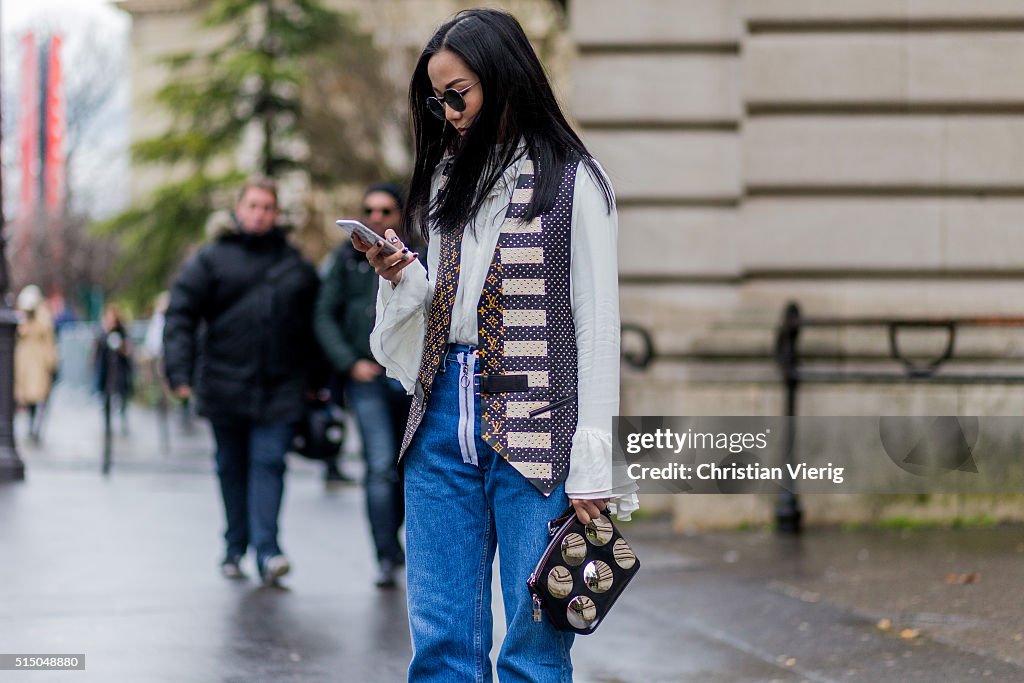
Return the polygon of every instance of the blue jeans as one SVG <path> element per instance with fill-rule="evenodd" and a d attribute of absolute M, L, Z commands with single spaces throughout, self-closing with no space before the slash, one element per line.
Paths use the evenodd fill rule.
<path fill-rule="evenodd" d="M 282 423 L 259 423 L 243 419 L 231 420 L 217 419 L 212 424 L 217 447 L 216 456 L 217 469 L 227 521 L 225 536 L 228 556 L 243 556 L 250 545 L 254 548 L 259 568 L 268 557 L 282 553 L 278 544 L 278 518 L 284 490 L 285 458 L 293 433 L 293 425 Z"/>
<path fill-rule="evenodd" d="M 401 482 L 397 465 L 398 451 L 404 431 L 411 400 L 397 381 L 381 376 L 369 382 L 349 381 L 346 386 L 350 403 L 360 430 L 366 467 L 365 487 L 367 512 L 377 556 L 378 562 L 400 563 L 404 555 L 398 537 L 404 518 L 404 505 Z"/>
<path fill-rule="evenodd" d="M 450 352 L 435 380 L 425 416 L 404 459 L 406 507 L 407 592 L 414 655 L 409 670 L 410 682 L 482 682 L 491 680 L 490 652 L 492 641 L 491 584 L 494 553 L 497 545 L 507 631 L 498 656 L 497 669 L 501 683 L 571 683 L 572 677 L 570 650 L 574 635 L 555 630 L 546 619 L 539 623 L 532 622 L 532 600 L 525 583 L 549 541 L 547 522 L 565 511 L 569 503 L 561 485 L 547 498 L 480 439 L 479 396 L 475 396 L 475 444 L 477 465 L 464 460 L 458 434 L 460 361 Z"/>

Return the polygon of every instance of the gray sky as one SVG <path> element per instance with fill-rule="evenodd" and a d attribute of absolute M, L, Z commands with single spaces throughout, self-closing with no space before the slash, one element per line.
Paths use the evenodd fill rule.
<path fill-rule="evenodd" d="M 104 103 L 92 110 L 88 125 L 79 128 L 77 139 L 81 140 L 70 165 L 72 198 L 76 207 L 99 219 L 121 210 L 127 202 L 128 170 L 128 108 L 127 33 L 130 23 L 128 15 L 114 6 L 109 0 L 0 0 L 0 19 L 3 23 L 3 44 L 4 166 L 11 191 L 5 192 L 5 204 L 10 216 L 18 211 L 16 190 L 21 182 L 14 131 L 18 118 L 18 86 L 22 53 L 18 40 L 29 29 L 55 31 L 64 37 L 63 51 L 66 95 L 83 89 L 81 83 L 100 85 L 99 78 L 114 85 Z M 99 91 L 98 86 L 84 91 Z"/>
<path fill-rule="evenodd" d="M 0 16 L 5 33 L 21 30 L 31 20 L 34 15 L 45 12 L 58 14 L 70 12 L 84 12 L 114 22 L 127 22 L 126 14 L 114 7 L 111 0 L 0 0 L 1 11 Z"/>

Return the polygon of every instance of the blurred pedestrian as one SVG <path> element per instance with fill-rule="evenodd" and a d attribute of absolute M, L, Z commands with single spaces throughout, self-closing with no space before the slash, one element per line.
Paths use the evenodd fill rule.
<path fill-rule="evenodd" d="M 407 590 L 413 650 L 409 681 L 490 681 L 492 559 L 497 548 L 507 628 L 496 666 L 501 681 L 571 682 L 571 633 L 558 631 L 546 620 L 536 624 L 526 581 L 549 541 L 547 522 L 571 507 L 584 524 L 608 506 L 623 517 L 636 508 L 635 486 L 614 486 L 611 471 L 611 422 L 618 409 L 619 329 L 617 273 L 617 223 L 612 190 L 603 171 L 564 118 L 541 65 L 520 24 L 509 14 L 494 10 L 465 10 L 441 27 L 428 42 L 414 69 L 409 95 L 416 154 L 403 227 L 428 241 L 427 269 L 421 266 L 393 230 L 385 236 L 400 251 L 389 255 L 383 242 L 358 244 L 385 282 L 378 289 L 377 321 L 370 340 L 375 358 L 415 396 L 403 445 L 406 510 Z"/>
<path fill-rule="evenodd" d="M 178 398 L 185 400 L 195 395 L 197 413 L 210 419 L 216 443 L 216 461 L 227 524 L 222 572 L 228 578 L 244 577 L 241 562 L 249 547 L 254 550 L 257 568 L 265 583 L 271 584 L 289 572 L 291 566 L 278 543 L 278 520 L 284 489 L 285 457 L 292 441 L 293 425 L 303 416 L 306 395 L 322 386 L 317 359 L 320 353 L 313 334 L 312 313 L 318 286 L 317 272 L 286 239 L 284 231 L 276 226 L 278 199 L 276 184 L 270 179 L 256 177 L 244 183 L 233 212 L 213 214 L 206 229 L 210 241 L 185 263 L 173 286 L 165 321 L 164 352 L 167 380 Z"/>
<path fill-rule="evenodd" d="M 134 366 L 133 359 L 134 347 L 127 331 L 120 309 L 114 303 L 105 307 L 101 315 L 101 328 L 94 345 L 93 359 L 94 377 L 94 390 L 107 400 L 116 401 L 121 422 L 121 431 L 124 436 L 128 434 L 128 423 L 127 412 L 134 390 Z"/>
<path fill-rule="evenodd" d="M 143 342 L 143 350 L 148 359 L 162 359 L 163 353 L 163 334 L 165 323 L 165 317 L 170 298 L 169 292 L 163 291 L 154 299 L 152 312 L 148 322 Z"/>
<path fill-rule="evenodd" d="M 55 292 L 49 297 L 48 306 L 52 314 L 55 331 L 58 340 L 62 331 L 66 327 L 71 326 L 78 322 L 78 318 L 74 310 L 66 301 L 63 295 L 59 292 Z"/>
<path fill-rule="evenodd" d="M 318 339 L 338 378 L 336 389 L 343 389 L 359 427 L 366 467 L 365 482 L 366 509 L 376 553 L 378 571 L 375 582 L 378 587 L 387 588 L 396 586 L 395 573 L 406 562 L 399 535 L 404 519 L 404 500 L 397 464 L 398 453 L 411 401 L 399 382 L 385 376 L 384 370 L 371 356 L 369 340 L 375 317 L 375 304 L 379 279 L 364 255 L 347 242 L 336 251 L 332 266 L 325 278 L 316 304 L 315 323 Z M 379 183 L 369 187 L 363 195 L 363 222 L 382 237 L 387 229 L 395 229 L 401 220 L 402 196 L 400 188 L 392 183 Z"/>
<path fill-rule="evenodd" d="M 54 327 L 40 288 L 35 285 L 29 285 L 22 289 L 16 301 L 19 317 L 14 355 L 14 398 L 17 405 L 26 409 L 29 417 L 29 438 L 34 443 L 40 442 L 46 404 L 49 398 L 58 367 L 58 353 L 56 345 Z"/>
<path fill-rule="evenodd" d="M 170 292 L 164 290 L 154 299 L 153 310 L 147 325 L 142 347 L 144 357 L 151 380 L 157 387 L 159 391 L 157 398 L 158 408 L 162 419 L 166 421 L 170 406 L 170 390 L 164 370 L 163 337 L 167 310 L 170 299 Z M 190 399 L 178 400 L 179 408 L 179 421 L 181 429 L 188 434 L 194 429 Z"/>

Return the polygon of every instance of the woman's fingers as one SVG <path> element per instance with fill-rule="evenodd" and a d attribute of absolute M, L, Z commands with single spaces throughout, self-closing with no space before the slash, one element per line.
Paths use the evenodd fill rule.
<path fill-rule="evenodd" d="M 415 260 L 417 255 L 405 248 L 404 244 L 400 241 L 394 231 L 389 229 L 386 232 L 384 237 L 375 244 L 369 247 L 366 253 L 368 261 L 378 274 L 396 284 L 401 280 L 401 271 Z M 393 253 L 383 247 L 385 238 L 399 250 Z"/>
<path fill-rule="evenodd" d="M 351 235 L 351 240 L 353 245 L 358 251 L 363 252 L 368 252 L 373 245 L 364 241 L 354 231 Z"/>
<path fill-rule="evenodd" d="M 577 516 L 581 523 L 588 524 L 592 519 L 596 519 L 606 507 L 607 499 L 595 499 L 591 500 L 585 499 L 571 499 L 571 504 L 575 511 Z"/>
<path fill-rule="evenodd" d="M 394 230 L 389 228 L 385 230 L 384 239 L 391 243 L 399 252 L 405 250 L 404 242 L 403 244 Z"/>
<path fill-rule="evenodd" d="M 401 271 L 410 264 L 415 257 L 412 257 L 407 260 L 401 262 L 391 267 L 378 271 L 381 276 L 397 285 L 401 280 Z"/>

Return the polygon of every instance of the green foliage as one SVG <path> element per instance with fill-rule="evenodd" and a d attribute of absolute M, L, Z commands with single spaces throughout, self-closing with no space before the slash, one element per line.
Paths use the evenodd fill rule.
<path fill-rule="evenodd" d="M 189 246 L 200 239 L 207 216 L 214 207 L 213 194 L 253 170 L 272 176 L 295 170 L 305 172 L 315 186 L 330 187 L 341 182 L 361 182 L 391 175 L 380 153 L 381 114 L 366 116 L 367 106 L 395 114 L 396 93 L 380 72 L 381 59 L 368 36 L 359 32 L 351 18 L 326 8 L 321 0 L 211 0 L 202 25 L 226 33 L 222 42 L 205 50 L 167 55 L 163 60 L 172 77 L 156 93 L 156 102 L 170 114 L 171 124 L 165 132 L 133 145 L 133 157 L 137 163 L 164 165 L 186 170 L 186 179 L 159 187 L 145 206 L 135 207 L 97 227 L 98 232 L 119 237 L 122 255 L 115 277 L 130 284 L 124 293 L 133 300 L 141 301 L 165 287 Z M 235 151 L 256 132 L 261 139 L 258 168 L 236 169 Z M 228 169 L 226 173 L 212 174 L 210 168 Z"/>
<path fill-rule="evenodd" d="M 304 160 L 293 153 L 295 138 L 307 139 L 307 131 L 301 129 L 302 87 L 314 59 L 328 55 L 335 40 L 344 40 L 357 33 L 344 16 L 324 7 L 319 0 L 218 0 L 212 3 L 203 23 L 210 28 L 227 27 L 231 30 L 225 42 L 203 52 L 173 54 L 165 59 L 173 78 L 158 91 L 156 99 L 173 117 L 174 125 L 166 134 L 138 143 L 133 150 L 137 161 L 174 163 L 185 159 L 203 165 L 234 150 L 251 124 L 267 133 L 258 169 L 270 176 L 285 168 L 302 168 Z M 343 68 L 343 64 L 333 63 L 333 68 Z"/>
<path fill-rule="evenodd" d="M 165 184 L 156 190 L 148 207 L 131 209 L 111 219 L 92 225 L 97 234 L 118 237 L 121 256 L 110 275 L 111 281 L 131 282 L 132 286 L 126 288 L 124 294 L 130 304 L 138 310 L 144 309 L 159 292 L 167 288 L 169 276 L 189 247 L 201 239 L 207 218 L 213 210 L 212 198 L 215 193 L 240 181 L 243 175 L 234 172 L 212 177 L 198 172 L 181 182 Z"/>

